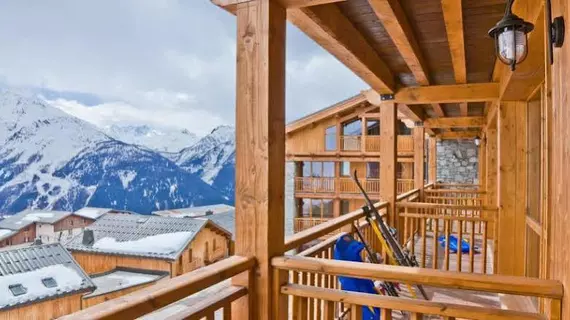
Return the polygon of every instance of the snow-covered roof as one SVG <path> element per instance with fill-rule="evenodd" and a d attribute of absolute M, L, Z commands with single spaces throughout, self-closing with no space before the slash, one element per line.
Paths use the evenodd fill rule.
<path fill-rule="evenodd" d="M 62 219 L 72 214 L 71 212 L 63 211 L 32 210 L 26 210 L 18 213 L 14 215 L 6 217 L 4 220 L 0 221 L 0 229 L 19 230 L 33 223 L 37 222 L 53 224 Z"/>
<path fill-rule="evenodd" d="M 158 281 L 170 273 L 166 271 L 147 270 L 119 267 L 115 269 L 101 274 L 91 276 L 91 279 L 97 287 L 93 292 L 83 296 L 85 298 L 90 298 L 141 285 Z"/>
<path fill-rule="evenodd" d="M 0 311 L 30 303 L 51 299 L 70 294 L 91 291 L 95 289 L 95 285 L 75 261 L 67 250 L 59 243 L 55 243 L 10 250 L 0 251 Z"/>
<path fill-rule="evenodd" d="M 107 208 L 83 207 L 85 208 L 83 208 L 78 210 L 74 212 L 75 215 L 95 220 L 97 219 L 104 214 L 105 214 L 114 210 L 113 209 Z"/>
<path fill-rule="evenodd" d="M 13 230 L 7 229 L 0 229 L 0 241 L 1 241 L 10 237 L 17 233 L 18 232 Z"/>
<path fill-rule="evenodd" d="M 212 205 L 196 207 L 192 207 L 179 209 L 166 210 L 158 211 L 154 211 L 153 214 L 161 216 L 178 217 L 195 217 L 204 216 L 208 214 L 216 214 L 223 213 L 231 211 L 235 211 L 235 208 L 232 206 L 224 204 L 215 204 L 217 205 Z"/>
<path fill-rule="evenodd" d="M 156 216 L 106 214 L 90 225 L 88 229 L 93 231 L 94 239 L 92 244 L 83 244 L 83 238 L 85 231 L 72 238 L 65 246 L 68 250 L 77 251 L 123 255 L 148 257 L 161 259 L 176 260 L 180 254 L 194 238 L 203 227 L 209 223 L 205 220 L 191 219 L 184 219 Z"/>

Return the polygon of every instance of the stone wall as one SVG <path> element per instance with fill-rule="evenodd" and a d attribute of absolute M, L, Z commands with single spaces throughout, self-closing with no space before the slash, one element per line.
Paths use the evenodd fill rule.
<path fill-rule="evenodd" d="M 450 183 L 478 183 L 478 148 L 472 140 L 442 140 L 437 142 L 437 181 L 440 181 Z"/>

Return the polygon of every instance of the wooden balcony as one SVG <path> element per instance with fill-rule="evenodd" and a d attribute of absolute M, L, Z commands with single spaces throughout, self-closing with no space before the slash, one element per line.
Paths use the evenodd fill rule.
<path fill-rule="evenodd" d="M 341 146 L 341 151 L 346 152 L 381 152 L 381 136 L 340 136 Z M 397 142 L 397 149 L 399 154 L 413 154 L 414 150 L 414 143 L 413 136 L 409 135 L 398 135 Z"/>
<path fill-rule="evenodd" d="M 333 194 L 337 193 L 342 194 L 360 194 L 359 190 L 352 178 L 344 177 L 339 178 L 329 177 L 296 177 L 294 183 L 294 190 L 296 194 Z M 366 191 L 373 196 L 380 193 L 380 179 L 367 178 L 362 180 L 362 183 Z M 413 189 L 414 183 L 413 179 L 397 179 L 397 193 L 400 194 L 407 192 Z"/>
<path fill-rule="evenodd" d="M 334 244 L 338 238 L 354 232 L 354 223 L 360 221 L 357 225 L 366 241 L 375 252 L 383 253 L 383 247 L 367 222 L 363 222 L 364 211 L 358 210 L 337 218 L 323 221 L 286 239 L 284 250 L 288 251 L 329 235 L 325 240 L 297 254 L 274 257 L 271 264 L 275 277 L 283 275 L 284 282 L 273 284 L 273 295 L 286 295 L 286 304 L 275 300 L 274 310 L 290 319 L 313 319 L 326 320 L 342 318 L 361 319 L 362 306 L 381 307 L 382 319 L 424 319 L 428 318 L 460 319 L 560 319 L 563 288 L 559 281 L 523 277 L 495 275 L 487 257 L 494 257 L 493 249 L 487 250 L 484 242 L 492 241 L 490 224 L 496 221 L 497 208 L 421 203 L 418 189 L 399 196 L 397 206 L 400 218 L 406 221 L 402 241 L 416 256 L 421 268 L 414 268 L 332 260 Z M 115 300 L 111 300 L 62 318 L 65 319 L 130 319 L 138 317 L 145 319 L 168 315 L 168 319 L 195 319 L 221 317 L 228 319 L 248 318 L 248 315 L 232 315 L 232 306 L 247 301 L 250 291 L 256 289 L 251 285 L 233 285 L 225 280 L 238 275 L 251 277 L 255 262 L 254 258 L 234 256 L 192 272 L 154 285 Z M 398 282 L 402 288 L 397 297 L 342 291 L 337 280 L 339 276 Z M 472 248 L 479 247 L 481 251 L 477 254 L 473 248 L 468 254 L 451 253 L 448 246 L 439 256 L 437 242 L 428 240 L 441 234 L 448 239 L 451 234 L 468 240 Z M 548 306 L 543 315 L 533 308 L 521 310 L 508 309 L 502 302 L 506 299 L 531 299 L 538 299 Z M 418 285 L 423 285 L 430 301 L 414 298 Z M 375 203 L 376 208 L 386 215 L 390 203 Z"/>

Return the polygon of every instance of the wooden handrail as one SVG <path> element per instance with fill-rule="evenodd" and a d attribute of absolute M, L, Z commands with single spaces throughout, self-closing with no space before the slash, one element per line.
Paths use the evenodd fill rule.
<path fill-rule="evenodd" d="M 397 196 L 396 201 L 399 202 L 405 200 L 406 200 L 406 198 L 414 196 L 419 194 L 419 189 L 414 189 L 407 192 L 401 194 Z"/>
<path fill-rule="evenodd" d="M 426 190 L 429 191 L 431 193 L 459 193 L 478 194 L 486 194 L 486 191 L 484 190 L 479 190 L 459 189 L 429 189 L 431 190 Z"/>
<path fill-rule="evenodd" d="M 543 315 L 532 313 L 483 307 L 479 307 L 464 305 L 426 301 L 416 299 L 400 298 L 378 295 L 323 288 L 294 284 L 290 284 L 281 287 L 281 293 L 283 294 L 307 298 L 320 299 L 328 301 L 341 302 L 353 305 L 376 307 L 386 309 L 400 310 L 422 314 L 439 315 L 447 317 L 478 320 L 498 319 L 503 320 L 515 319 L 520 320 L 528 320 L 547 319 Z"/>
<path fill-rule="evenodd" d="M 292 256 L 273 257 L 272 266 L 278 269 L 306 272 L 323 273 L 332 275 L 417 284 L 421 284 L 436 287 L 450 288 L 498 293 L 521 295 L 548 298 L 561 299 L 563 295 L 563 285 L 558 281 L 515 276 L 489 275 L 451 272 L 422 268 L 416 268 L 332 260 Z"/>
<path fill-rule="evenodd" d="M 256 262 L 254 257 L 233 256 L 213 264 L 165 281 L 156 284 L 134 292 L 128 295 L 105 302 L 72 314 L 59 318 L 66 320 L 101 319 L 132 319 L 147 314 L 193 294 L 222 281 L 253 268 Z"/>
<path fill-rule="evenodd" d="M 495 212 L 499 211 L 497 207 L 485 206 L 465 206 L 459 205 L 437 204 L 433 203 L 413 202 L 397 202 L 396 205 L 397 208 L 418 208 L 441 209 L 451 209 L 474 210 Z"/>
<path fill-rule="evenodd" d="M 401 217 L 415 218 L 424 219 L 422 218 L 429 219 L 451 220 L 462 221 L 467 221 L 480 222 L 484 221 L 488 222 L 492 222 L 496 220 L 494 217 L 489 218 L 483 217 L 475 217 L 451 215 L 433 214 L 428 214 L 406 213 L 399 213 L 400 218 Z"/>
<path fill-rule="evenodd" d="M 351 212 L 323 223 L 290 236 L 285 239 L 285 252 L 298 247 L 338 229 L 346 225 L 352 224 L 354 221 L 364 217 L 365 215 L 362 209 L 358 209 L 358 210 Z M 375 207 L 379 210 L 388 206 L 388 202 L 380 202 L 375 204 Z"/>

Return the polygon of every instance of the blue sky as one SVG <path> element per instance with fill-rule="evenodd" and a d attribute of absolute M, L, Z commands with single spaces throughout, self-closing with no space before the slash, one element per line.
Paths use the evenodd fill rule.
<path fill-rule="evenodd" d="M 2 0 L 0 4 L 0 82 L 10 87 L 29 88 L 43 95 L 53 105 L 99 126 L 114 124 L 143 124 L 160 127 L 185 128 L 201 135 L 222 124 L 234 124 L 235 108 L 235 17 L 205 0 L 107 0 L 89 1 L 67 0 L 42 1 L 22 0 Z M 351 96 L 368 87 L 345 67 L 294 27 L 289 25 L 287 39 L 287 119 L 292 120 Z"/>

